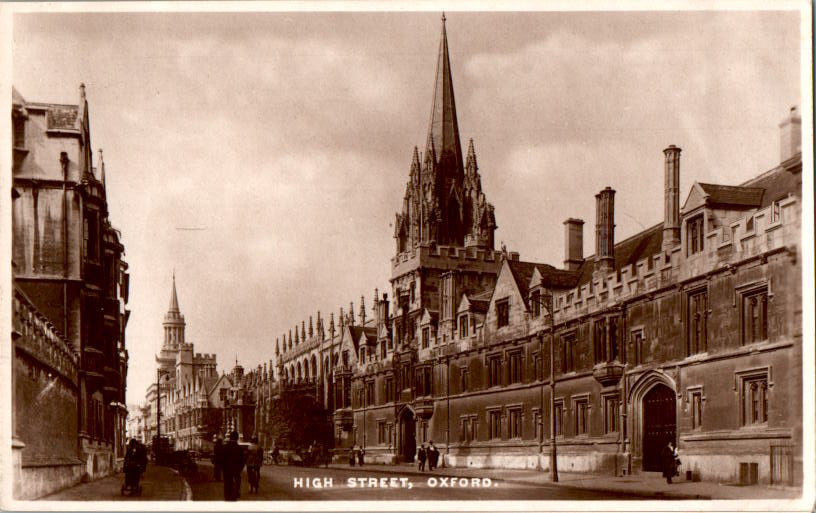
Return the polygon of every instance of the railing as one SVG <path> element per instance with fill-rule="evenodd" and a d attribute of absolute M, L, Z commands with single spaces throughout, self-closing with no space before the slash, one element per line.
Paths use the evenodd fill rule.
<path fill-rule="evenodd" d="M 792 486 L 794 482 L 793 455 L 793 446 L 789 445 L 772 445 L 770 447 L 770 484 L 775 485 L 785 485 Z"/>

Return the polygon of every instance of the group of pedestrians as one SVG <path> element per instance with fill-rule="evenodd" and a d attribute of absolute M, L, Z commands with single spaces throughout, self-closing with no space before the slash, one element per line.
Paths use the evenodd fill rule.
<path fill-rule="evenodd" d="M 425 471 L 426 460 L 427 462 L 428 470 L 432 471 L 437 468 L 440 454 L 432 441 L 429 442 L 429 447 L 426 448 L 424 442 L 419 448 L 417 452 L 418 469 L 421 471 Z"/>
<path fill-rule="evenodd" d="M 260 469 L 263 463 L 263 450 L 258 444 L 258 438 L 253 435 L 250 446 L 245 451 L 238 443 L 238 434 L 235 430 L 229 434 L 229 439 L 225 444 L 220 437 L 215 440 L 212 461 L 214 468 L 214 480 L 219 481 L 223 479 L 224 501 L 235 501 L 240 498 L 241 480 L 241 475 L 246 465 L 250 493 L 259 493 Z"/>
<path fill-rule="evenodd" d="M 359 465 L 360 467 L 364 466 L 365 460 L 365 450 L 361 447 L 353 446 L 349 454 L 349 465 L 352 466 Z"/>

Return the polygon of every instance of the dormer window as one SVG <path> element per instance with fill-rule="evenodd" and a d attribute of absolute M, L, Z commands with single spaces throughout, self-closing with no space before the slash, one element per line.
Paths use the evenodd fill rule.
<path fill-rule="evenodd" d="M 467 314 L 464 314 L 459 317 L 459 337 L 464 338 L 468 336 L 468 318 Z"/>
<path fill-rule="evenodd" d="M 690 255 L 702 252 L 704 248 L 704 219 L 702 214 L 688 221 L 686 226 L 687 238 L 687 254 Z"/>
<path fill-rule="evenodd" d="M 532 316 L 537 319 L 541 314 L 541 294 L 539 290 L 535 290 L 531 293 L 530 300 L 532 308 Z"/>
<path fill-rule="evenodd" d="M 13 115 L 13 147 L 16 148 L 21 149 L 25 148 L 25 118 L 21 115 Z"/>
<path fill-rule="evenodd" d="M 497 300 L 496 305 L 497 327 L 500 328 L 509 325 L 509 298 L 505 298 L 498 301 Z"/>

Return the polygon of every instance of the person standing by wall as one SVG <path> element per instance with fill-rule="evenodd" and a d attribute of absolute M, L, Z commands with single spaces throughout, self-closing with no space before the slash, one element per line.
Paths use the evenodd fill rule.
<path fill-rule="evenodd" d="M 677 467 L 678 467 L 680 461 L 678 452 L 673 442 L 669 442 L 667 446 L 664 449 L 661 456 L 662 459 L 663 475 L 666 479 L 668 484 L 672 484 L 672 478 L 678 475 Z"/>
<path fill-rule="evenodd" d="M 439 452 L 432 441 L 431 441 L 427 452 L 428 464 L 429 471 L 432 471 L 437 468 L 440 453 Z"/>

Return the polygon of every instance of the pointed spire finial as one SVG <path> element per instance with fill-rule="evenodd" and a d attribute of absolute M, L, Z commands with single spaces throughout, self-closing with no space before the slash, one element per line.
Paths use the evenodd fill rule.
<path fill-rule="evenodd" d="M 366 317 L 365 310 L 364 296 L 361 295 L 360 307 L 360 311 L 359 315 L 361 320 L 361 327 L 365 327 L 365 321 Z"/>
<path fill-rule="evenodd" d="M 171 312 L 176 313 L 180 312 L 178 302 L 176 288 L 175 276 L 175 272 L 173 269 L 172 282 L 172 286 L 170 303 L 168 311 Z"/>
<path fill-rule="evenodd" d="M 426 161 L 430 155 L 434 164 L 447 162 L 442 172 L 451 176 L 461 176 L 463 169 L 463 165 L 455 103 L 450 62 L 445 23 L 445 17 L 443 12 L 441 36 L 435 80 L 431 115 L 426 146 Z"/>
<path fill-rule="evenodd" d="M 98 155 L 99 161 L 98 165 L 100 170 L 100 180 L 104 188 L 105 184 L 105 166 L 103 156 L 103 149 L 99 147 L 98 151 Z"/>

